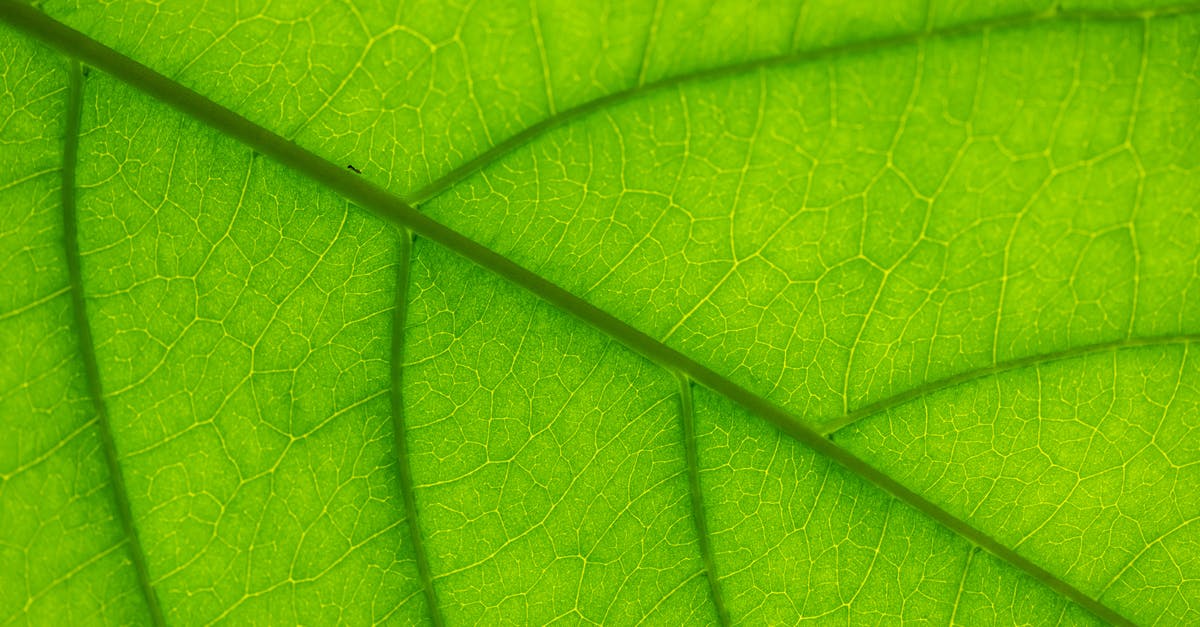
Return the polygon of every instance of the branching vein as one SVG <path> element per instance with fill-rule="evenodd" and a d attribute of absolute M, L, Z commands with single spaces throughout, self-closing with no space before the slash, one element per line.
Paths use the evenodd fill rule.
<path fill-rule="evenodd" d="M 1112 624 L 1131 624 L 1113 610 L 870 465 L 801 422 L 794 415 L 506 257 L 417 211 L 411 204 L 191 90 L 24 5 L 6 0 L 0 0 L 0 18 L 53 46 L 74 59 L 91 64 L 343 195 L 353 202 L 414 233 L 427 238 L 527 290 L 656 363 L 737 402 L 790 437 L 829 458 L 907 504 Z M 1060 14 L 1039 15 L 997 22 L 981 23 L 915 35 L 796 54 L 682 76 L 602 98 L 551 118 L 511 138 L 415 195 L 419 202 L 538 134 L 580 115 L 651 89 L 658 89 L 684 81 L 717 77 L 759 67 L 906 41 L 915 37 L 925 37 L 1058 18 Z M 408 489 L 405 497 L 419 563 L 425 559 L 415 519 L 415 503 Z M 86 320 L 82 305 L 77 250 L 71 272 L 79 320 Z M 137 547 L 123 486 L 118 491 L 124 524 Z M 106 451 L 116 482 L 121 481 L 109 430 Z M 95 399 L 101 405 L 94 353 L 88 366 Z M 400 424 L 396 429 L 402 473 L 409 472 Z M 421 567 L 427 598 L 433 599 L 427 563 Z M 1199 9 L 1199 4 L 1166 9 L 1179 12 Z M 79 325 L 87 347 L 86 325 Z M 1130 19 L 1146 17 L 1140 13 L 1123 16 Z M 977 372 L 961 375 L 965 380 L 981 374 Z M 402 325 L 403 310 L 396 310 Z"/>

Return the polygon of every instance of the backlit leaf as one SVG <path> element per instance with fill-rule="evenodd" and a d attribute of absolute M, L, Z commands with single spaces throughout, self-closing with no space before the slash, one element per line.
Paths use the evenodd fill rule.
<path fill-rule="evenodd" d="M 4 624 L 419 623 L 793 624 L 1189 624 L 1200 619 L 1200 204 L 1200 5 L 1144 1 L 866 2 L 407 2 L 40 2 L 35 8 L 0 0 L 0 434 L 0 619 Z"/>

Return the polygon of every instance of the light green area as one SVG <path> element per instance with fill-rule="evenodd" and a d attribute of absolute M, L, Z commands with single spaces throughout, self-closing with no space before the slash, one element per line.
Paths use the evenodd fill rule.
<path fill-rule="evenodd" d="M 249 2 L 99 3 L 83 0 L 49 0 L 41 3 L 49 14 L 338 163 L 354 163 L 369 177 L 401 195 L 411 192 L 526 127 L 595 98 L 667 77 L 781 55 L 983 20 L 1046 13 L 1051 0 L 1009 0 L 981 3 L 970 0 L 877 0 L 749 3 L 739 0 L 670 0 L 451 2 L 424 0 L 397 2 L 253 1 Z"/>
<path fill-rule="evenodd" d="M 836 441 L 922 493 L 933 495 L 948 510 L 1063 575 L 1087 593 L 1130 615 L 1144 608 L 1147 622 L 1186 625 L 1200 620 L 1200 610 L 1193 602 L 1200 587 L 1200 564 L 1195 547 L 1200 544 L 1200 457 L 1195 444 L 1200 423 L 1200 345 L 1192 343 L 1127 349 L 995 375 L 936 393 L 847 427 L 836 434 Z"/>
<path fill-rule="evenodd" d="M 90 624 L 127 624 L 144 616 L 145 608 L 116 514 L 107 468 L 102 457 L 95 410 L 87 393 L 69 292 L 63 240 L 60 187 L 66 90 L 66 62 L 43 47 L 35 45 L 0 27 L 0 344 L 4 353 L 0 360 L 0 625 Z"/>
<path fill-rule="evenodd" d="M 852 409 L 945 377 L 1002 361 L 1100 342 L 1200 330 L 1200 216 L 1195 212 L 1200 166 L 1194 138 L 1200 90 L 1181 44 L 1200 40 L 1200 18 L 1189 16 L 1104 22 L 1072 19 L 972 33 L 686 84 L 623 102 L 540 137 L 426 206 L 431 214 L 542 273 L 657 338 L 814 423 L 835 419 Z"/>
<path fill-rule="evenodd" d="M 302 623 L 411 621 L 424 614 L 398 483 L 390 413 L 390 331 L 396 267 L 396 235 L 388 226 L 227 139 L 108 78 L 93 72 L 85 85 L 79 168 L 80 243 L 91 328 L 117 447 L 152 579 L 169 622 Z"/>
<path fill-rule="evenodd" d="M 1140 625 L 1197 620 L 1194 349 L 1184 344 L 1200 332 L 1200 6 L 1145 2 L 809 2 L 447 3 L 279 2 L 45 3 L 45 11 L 262 125 L 401 195 L 423 192 L 426 212 L 814 426 L 858 418 L 854 410 L 889 405 L 840 429 L 833 439 L 924 497 L 898 500 L 711 392 L 696 388 L 694 417 L 683 413 L 677 377 L 597 331 L 594 313 L 576 319 L 431 242 L 418 239 L 406 261 L 401 230 L 230 139 L 93 69 L 84 81 L 77 191 L 83 278 L 93 344 L 80 346 L 68 289 L 59 187 L 67 60 L 0 30 L 0 588 L 0 624 L 149 623 L 130 556 L 142 554 L 168 623 L 606 623 L 713 624 L 722 604 L 735 623 L 1091 624 L 1096 618 L 1051 588 L 1064 581 Z M 79 351 L 94 351 L 139 544 L 123 535 Z M 1047 572 L 1034 578 L 947 530 L 941 506 Z M 695 420 L 698 467 L 689 469 L 685 423 Z M 393 326 L 400 315 L 404 358 L 393 364 Z M 401 471 L 397 437 L 407 446 L 412 486 Z M 455 167 L 480 170 L 429 186 Z M 418 518 L 413 528 L 403 497 L 410 488 Z"/>
<path fill-rule="evenodd" d="M 922 514 L 892 500 L 871 485 L 808 450 L 722 398 L 698 389 L 695 398 L 700 473 L 716 563 L 731 615 L 751 624 L 843 624 L 1016 625 L 1093 624 L 1091 617 L 942 528 Z"/>
<path fill-rule="evenodd" d="M 408 318 L 403 391 L 416 499 L 437 592 L 447 624 L 538 624 L 563 623 L 684 625 L 714 622 L 691 514 L 675 378 L 607 338 L 482 270 L 427 242 L 418 241 L 414 253 Z"/>

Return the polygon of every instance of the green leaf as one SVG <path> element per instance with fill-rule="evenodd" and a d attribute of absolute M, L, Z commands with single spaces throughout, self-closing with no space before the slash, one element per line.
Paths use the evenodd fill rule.
<path fill-rule="evenodd" d="M 1188 624 L 1200 620 L 1200 366 L 1200 5 L 1142 1 L 870 2 L 698 2 L 278 3 L 41 2 L 37 8 L 0 0 L 0 398 L 0 621 L 5 624 L 170 623 L 656 623 Z"/>

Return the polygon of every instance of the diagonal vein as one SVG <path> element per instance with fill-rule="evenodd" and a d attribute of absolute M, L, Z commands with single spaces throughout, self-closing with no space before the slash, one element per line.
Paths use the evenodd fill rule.
<path fill-rule="evenodd" d="M 899 46 L 930 40 L 1014 27 L 1027 27 L 1042 23 L 1067 20 L 1111 21 L 1142 20 L 1150 17 L 1189 13 L 1200 11 L 1200 3 L 1190 2 L 1147 10 L 1121 11 L 1071 10 L 1056 8 L 1046 11 L 972 21 L 945 27 L 926 29 L 898 35 L 785 53 L 732 64 L 677 74 L 657 81 L 642 83 L 640 75 L 636 85 L 613 92 L 551 115 L 513 135 L 441 176 L 404 198 L 412 205 L 419 206 L 450 189 L 456 184 L 539 137 L 599 110 L 610 108 L 642 96 L 681 85 L 746 74 L 763 68 L 815 61 L 841 55 Z"/>
<path fill-rule="evenodd" d="M 160 605 L 149 575 L 145 555 L 138 537 L 131 509 L 127 490 L 115 445 L 112 428 L 103 394 L 94 342 L 90 331 L 82 282 L 75 183 L 82 104 L 82 73 L 79 61 L 72 60 L 70 65 L 62 176 L 62 197 L 64 228 L 64 243 L 75 326 L 89 394 L 97 417 L 102 449 L 112 485 L 117 514 L 128 545 L 128 555 L 134 566 L 139 584 L 153 625 L 165 625 Z"/>
<path fill-rule="evenodd" d="M 432 624 L 438 627 L 444 624 L 437 598 L 426 549 L 419 525 L 411 463 L 407 443 L 407 434 L 402 393 L 405 328 L 407 316 L 413 237 L 406 229 L 399 234 L 400 242 L 399 261 L 392 332 L 391 373 L 391 409 L 400 485 L 408 526 L 417 564 L 418 573 Z"/>
<path fill-rule="evenodd" d="M 721 626 L 726 627 L 732 624 L 724 599 L 721 585 L 716 568 L 713 550 L 705 516 L 705 511 L 699 473 L 699 464 L 695 430 L 695 418 L 691 383 L 686 376 L 678 375 L 681 409 L 680 416 L 683 428 L 685 453 L 693 521 L 705 570 L 705 574 L 709 583 L 711 598 Z"/>
<path fill-rule="evenodd" d="M 1109 623 L 1123 625 L 1133 624 L 1108 607 L 870 465 L 802 423 L 789 412 L 502 255 L 419 212 L 401 198 L 341 168 L 186 87 L 15 0 L 0 0 L 0 18 L 26 33 L 41 40 L 72 58 L 88 63 L 320 183 L 387 220 L 435 242 L 527 290 L 656 363 L 737 402 L 790 437 L 816 451 L 1025 573 Z M 1200 10 L 1200 3 L 1173 10 Z"/>
<path fill-rule="evenodd" d="M 867 417 L 886 412 L 909 401 L 989 376 L 1033 366 L 1037 366 L 1096 354 L 1150 346 L 1200 343 L 1200 334 L 1179 334 L 1159 336 L 1132 337 L 1120 340 L 1077 346 L 1056 352 L 1031 355 L 966 371 L 921 385 L 861 407 L 821 425 L 820 432 L 827 437 L 851 424 Z"/>

